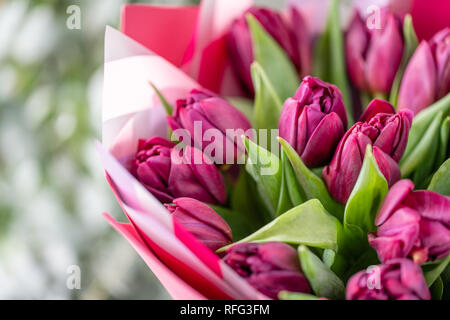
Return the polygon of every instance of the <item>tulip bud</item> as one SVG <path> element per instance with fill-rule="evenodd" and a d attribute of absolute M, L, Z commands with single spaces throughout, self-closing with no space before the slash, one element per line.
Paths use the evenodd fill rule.
<path fill-rule="evenodd" d="M 173 196 L 168 189 L 168 184 L 171 166 L 171 151 L 175 144 L 159 137 L 155 137 L 146 141 L 144 140 L 139 140 L 138 146 L 138 150 L 135 157 L 131 162 L 130 171 L 146 188 L 150 192 L 160 201 L 164 203 L 173 201 Z"/>
<path fill-rule="evenodd" d="M 429 42 L 423 41 L 416 50 L 405 71 L 400 88 L 398 103 L 399 110 L 409 109 L 416 114 L 429 106 L 450 92 L 450 28 L 446 28 L 435 35 Z"/>
<path fill-rule="evenodd" d="M 311 63 L 310 60 L 310 44 L 309 37 L 303 17 L 299 11 L 292 7 L 289 12 L 289 21 L 284 20 L 280 14 L 270 9 L 252 7 L 240 18 L 234 21 L 227 36 L 228 48 L 234 68 L 247 90 L 252 93 L 254 90 L 250 71 L 250 67 L 254 60 L 252 37 L 246 19 L 246 14 L 252 14 L 263 27 L 285 51 L 287 55 L 303 75 L 309 73 Z"/>
<path fill-rule="evenodd" d="M 337 145 L 344 134 L 347 126 L 347 117 L 342 95 L 339 89 L 335 86 L 324 82 L 319 79 L 307 76 L 303 81 L 294 97 L 286 100 L 280 118 L 279 126 L 280 136 L 295 148 L 297 152 L 308 167 L 320 167 L 330 160 L 335 150 Z"/>
<path fill-rule="evenodd" d="M 181 157 L 179 152 L 173 143 L 159 137 L 155 137 L 146 141 L 140 140 L 135 158 L 130 162 L 130 171 L 145 187 L 150 192 L 159 200 L 163 203 L 171 203 L 174 198 L 181 197 L 190 197 L 208 203 L 222 203 L 226 202 L 226 189 L 224 180 L 220 172 L 217 168 L 210 160 L 205 158 L 201 151 L 197 149 L 189 147 L 182 151 Z M 194 159 L 199 159 L 202 161 L 194 161 Z"/>
<path fill-rule="evenodd" d="M 421 269 L 418 265 L 407 259 L 395 259 L 381 265 L 371 267 L 366 271 L 362 271 L 354 275 L 347 283 L 346 294 L 347 300 L 430 300 L 430 293 Z"/>
<path fill-rule="evenodd" d="M 184 226 L 186 230 L 192 233 L 197 239 L 214 252 L 219 249 L 232 243 L 232 233 L 230 228 L 226 222 L 211 208 L 200 201 L 188 198 L 179 198 L 174 200 L 173 201 L 173 205 L 166 204 L 165 206 L 177 222 Z"/>
<path fill-rule="evenodd" d="M 392 106 L 387 102 L 375 99 L 371 102 L 362 117 L 362 121 L 355 124 L 343 137 L 338 146 L 335 154 L 329 166 L 325 167 L 323 171 L 323 177 L 330 193 L 336 200 L 344 204 L 346 203 L 358 178 L 363 162 L 367 145 L 372 145 L 374 157 L 380 169 L 390 186 L 399 180 L 401 176 L 400 169 L 397 163 L 401 158 L 405 150 L 412 121 L 412 113 L 406 110 L 396 114 Z"/>
<path fill-rule="evenodd" d="M 346 36 L 345 46 L 346 50 L 346 61 L 349 75 L 352 82 L 358 89 L 368 91 L 372 93 L 378 93 L 389 94 L 394 80 L 401 63 L 403 54 L 404 44 L 401 22 L 402 21 L 391 13 L 386 11 L 382 11 L 380 24 L 380 28 L 369 29 L 358 11 L 355 12 Z"/>
<path fill-rule="evenodd" d="M 310 286 L 305 276 L 303 275 L 296 250 L 286 244 L 277 242 L 265 243 L 267 244 L 247 243 L 243 243 L 235 245 L 226 251 L 226 255 L 222 260 L 233 269 L 251 285 L 259 291 L 272 299 L 277 299 L 280 291 L 298 292 L 307 293 L 311 292 Z"/>
<path fill-rule="evenodd" d="M 188 99 L 178 101 L 172 117 L 168 116 L 168 123 L 172 130 L 184 129 L 188 132 L 191 139 L 190 143 L 185 141 L 183 143 L 195 146 L 204 152 L 208 151 L 208 155 L 217 164 L 234 164 L 236 159 L 246 152 L 240 136 L 250 134 L 246 131 L 251 129 L 251 125 L 244 115 L 227 101 L 209 92 L 201 90 L 193 90 Z"/>
<path fill-rule="evenodd" d="M 369 234 L 369 244 L 377 251 L 379 259 L 383 262 L 398 258 L 409 258 L 420 264 L 442 258 L 450 254 L 450 197 L 441 195 L 430 191 L 413 191 L 415 185 L 409 180 L 401 180 L 392 187 L 385 199 L 376 219 L 377 232 Z"/>

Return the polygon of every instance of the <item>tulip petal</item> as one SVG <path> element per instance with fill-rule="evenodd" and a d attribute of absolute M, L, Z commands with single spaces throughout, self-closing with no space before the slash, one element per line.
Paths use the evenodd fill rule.
<path fill-rule="evenodd" d="M 414 185 L 411 180 L 405 180 L 401 180 L 394 185 L 393 185 L 391 189 L 384 200 L 383 204 L 379 212 L 375 221 L 375 225 L 378 226 L 382 225 L 389 218 L 400 203 L 402 203 L 405 198 L 414 190 Z"/>
<path fill-rule="evenodd" d="M 380 170 L 383 174 L 387 181 L 389 186 L 391 186 L 401 179 L 401 174 L 400 169 L 397 163 L 390 156 L 385 153 L 380 149 L 374 146 L 373 150 L 374 156 L 376 160 Z"/>
<path fill-rule="evenodd" d="M 227 194 L 225 187 L 225 182 L 223 177 L 220 172 L 214 164 L 210 163 L 210 160 L 205 157 L 200 150 L 187 146 L 185 152 L 184 157 L 185 163 L 190 164 L 193 173 L 198 180 L 204 187 L 218 202 L 222 204 L 226 202 Z M 201 164 L 196 164 L 194 159 L 202 159 Z"/>
<path fill-rule="evenodd" d="M 178 198 L 172 202 L 186 211 L 191 215 L 200 221 L 204 222 L 222 232 L 232 241 L 232 235 L 231 230 L 228 224 L 212 209 L 208 206 L 198 201 L 188 198 Z"/>
<path fill-rule="evenodd" d="M 424 41 L 419 46 L 410 61 L 405 71 L 399 93 L 398 104 L 398 109 L 401 110 L 408 109 L 417 114 L 422 110 L 428 107 L 435 101 L 436 95 L 436 67 L 431 49 L 428 43 Z"/>
<path fill-rule="evenodd" d="M 421 212 L 422 216 L 426 218 L 442 222 L 446 224 L 450 224 L 450 196 L 443 196 L 437 193 L 429 191 L 416 191 L 408 195 L 408 196 L 403 203 Z"/>
<path fill-rule="evenodd" d="M 360 90 L 366 90 L 367 86 L 365 78 L 365 58 L 368 47 L 369 46 L 370 34 L 367 30 L 366 26 L 358 11 L 355 9 L 351 23 L 346 35 L 345 49 L 347 68 L 352 83 Z"/>
<path fill-rule="evenodd" d="M 409 208 L 403 208 L 398 210 L 383 224 L 379 227 L 377 233 L 369 235 L 369 244 L 377 251 L 380 262 L 385 262 L 397 258 L 406 258 L 416 243 L 419 237 L 420 223 L 421 218 L 418 212 Z"/>
<path fill-rule="evenodd" d="M 367 122 L 379 113 L 390 114 L 394 115 L 396 112 L 394 107 L 388 102 L 384 100 L 378 99 L 373 99 L 369 104 L 363 114 L 359 120 L 359 122 Z"/>
<path fill-rule="evenodd" d="M 419 266 L 410 260 L 406 259 L 402 259 L 400 264 L 401 276 L 402 283 L 406 284 L 410 288 L 414 290 L 418 297 L 424 300 L 430 300 L 430 293 L 427 285 L 423 276 L 422 271 Z M 397 261 L 395 260 L 391 263 L 396 263 Z"/>
<path fill-rule="evenodd" d="M 398 69 L 400 65 L 403 54 L 403 47 L 404 47 L 402 34 L 400 24 L 393 15 L 389 15 L 385 27 L 381 30 L 377 30 L 373 33 L 370 46 L 368 52 L 367 61 L 366 78 L 371 92 L 380 93 L 389 93 Z"/>
<path fill-rule="evenodd" d="M 339 117 L 336 113 L 330 113 L 323 118 L 311 135 L 309 140 L 302 154 L 302 159 L 308 167 L 324 165 L 331 157 L 345 131 L 344 125 Z"/>

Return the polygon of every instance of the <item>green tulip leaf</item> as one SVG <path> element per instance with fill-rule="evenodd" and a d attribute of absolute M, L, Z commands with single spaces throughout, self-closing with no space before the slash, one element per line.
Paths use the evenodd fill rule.
<path fill-rule="evenodd" d="M 306 196 L 302 190 L 301 186 L 299 186 L 294 170 L 285 152 L 281 152 L 281 158 L 283 173 L 283 181 L 290 199 L 291 203 L 293 207 L 300 205 L 306 201 Z"/>
<path fill-rule="evenodd" d="M 269 206 L 273 216 L 277 216 L 277 210 L 279 206 L 281 194 L 282 178 L 281 160 L 272 153 L 256 144 L 245 137 L 243 139 L 248 154 L 248 158 L 246 166 L 247 171 L 252 175 Z"/>
<path fill-rule="evenodd" d="M 367 233 L 375 231 L 376 229 L 374 222 L 377 213 L 385 196 L 388 191 L 388 183 L 379 169 L 376 161 L 373 155 L 372 148 L 369 144 L 366 150 L 365 156 L 359 176 L 345 207 L 344 222 L 344 233 L 351 233 L 350 237 L 359 241 L 352 241 L 353 253 L 357 255 L 366 248 L 367 240 Z"/>
<path fill-rule="evenodd" d="M 434 300 L 442 300 L 442 298 L 444 290 L 444 285 L 443 281 L 441 277 L 439 277 L 430 288 L 431 299 Z"/>
<path fill-rule="evenodd" d="M 346 68 L 343 30 L 340 27 L 340 15 L 339 0 L 332 0 L 331 3 L 327 25 L 324 34 L 320 37 L 316 49 L 316 61 L 314 74 L 325 81 L 335 84 L 342 91 L 350 127 L 354 122 L 350 91 Z"/>
<path fill-rule="evenodd" d="M 450 196 L 450 159 L 447 159 L 437 171 L 434 175 L 428 188 L 428 190 L 436 192 L 446 196 Z"/>
<path fill-rule="evenodd" d="M 342 280 L 334 273 L 314 254 L 305 246 L 301 245 L 298 249 L 299 256 L 302 269 L 310 284 L 314 292 L 317 296 L 340 300 L 345 298 L 345 286 Z"/>
<path fill-rule="evenodd" d="M 400 162 L 400 166 L 404 177 L 409 176 L 423 161 L 423 159 L 434 164 L 434 159 L 430 159 L 430 155 L 428 151 L 429 144 L 433 141 L 440 140 L 435 135 L 438 130 L 436 127 L 441 126 L 442 117 L 438 124 L 436 121 L 440 114 L 446 116 L 450 113 L 450 94 L 449 94 L 415 116 L 409 135 L 407 147 Z"/>
<path fill-rule="evenodd" d="M 415 146 L 415 148 L 407 157 L 403 157 L 400 163 L 401 172 L 403 177 L 408 177 L 414 173 L 416 174 L 415 180 L 419 182 L 419 179 L 424 177 L 431 172 L 435 162 L 435 158 L 439 143 L 440 129 L 443 115 L 440 111 L 434 118 L 425 132 L 424 132 L 422 137 Z M 418 173 L 414 172 L 418 169 Z"/>
<path fill-rule="evenodd" d="M 302 301 L 313 300 L 317 300 L 320 299 L 316 296 L 308 294 L 295 292 L 281 291 L 278 296 L 279 300 L 295 300 Z"/>
<path fill-rule="evenodd" d="M 252 65 L 251 70 L 252 77 L 255 90 L 254 110 L 254 114 L 253 116 L 255 129 L 278 129 L 278 121 L 282 108 L 282 103 L 266 73 L 258 62 L 254 62 Z"/>
<path fill-rule="evenodd" d="M 446 269 L 450 262 L 450 255 L 446 256 L 448 257 L 442 259 L 438 261 L 426 263 L 422 266 L 422 268 L 426 282 L 429 287 L 431 287 L 434 283 Z"/>
<path fill-rule="evenodd" d="M 282 147 L 282 153 L 284 151 L 291 164 L 297 180 L 298 184 L 305 195 L 307 200 L 314 199 L 318 199 L 323 205 L 329 213 L 341 220 L 343 216 L 344 207 L 333 199 L 329 193 L 324 181 L 316 175 L 309 169 L 305 165 L 295 150 L 290 146 L 288 142 L 281 138 L 278 139 Z"/>
<path fill-rule="evenodd" d="M 401 83 L 405 71 L 409 61 L 414 53 L 419 43 L 416 33 L 414 29 L 412 18 L 410 14 L 407 14 L 404 19 L 403 29 L 404 43 L 404 51 L 402 59 L 401 64 L 394 80 L 391 91 L 390 97 L 390 101 L 392 105 L 396 106 L 397 104 L 398 96 Z"/>
<path fill-rule="evenodd" d="M 446 158 L 449 150 L 450 127 L 450 116 L 447 116 L 443 121 L 441 126 L 440 133 L 440 141 L 439 148 L 435 165 L 436 168 L 439 168 Z"/>
<path fill-rule="evenodd" d="M 277 242 L 282 242 L 295 245 L 303 244 L 311 247 L 338 250 L 338 236 L 341 231 L 342 226 L 336 218 L 329 214 L 318 200 L 311 200 L 303 204 L 294 208 L 278 217 L 257 231 L 238 242 L 254 242 L 258 243 Z M 225 251 L 229 246 L 219 250 L 219 252 Z"/>
<path fill-rule="evenodd" d="M 167 100 L 161 92 L 154 84 L 150 82 L 150 84 L 154 90 L 163 106 L 165 110 L 167 115 L 172 116 L 173 112 L 173 107 Z"/>
<path fill-rule="evenodd" d="M 246 15 L 252 38 L 254 55 L 255 59 L 266 73 L 272 84 L 279 98 L 283 101 L 295 93 L 299 85 L 299 81 L 295 67 L 283 49 L 278 44 L 265 30 L 257 20 L 250 14 Z"/>
<path fill-rule="evenodd" d="M 218 213 L 228 224 L 231 228 L 234 241 L 238 241 L 242 239 L 250 233 L 254 231 L 252 225 L 245 215 L 240 212 L 233 211 L 227 208 L 224 208 L 219 206 L 209 205 L 212 209 Z"/>
<path fill-rule="evenodd" d="M 340 275 L 344 274 L 347 269 L 348 264 L 347 259 L 347 258 L 341 255 L 335 251 L 331 249 L 325 249 L 323 252 L 322 256 L 322 260 L 326 266 L 330 268 L 332 271 L 338 275 Z"/>

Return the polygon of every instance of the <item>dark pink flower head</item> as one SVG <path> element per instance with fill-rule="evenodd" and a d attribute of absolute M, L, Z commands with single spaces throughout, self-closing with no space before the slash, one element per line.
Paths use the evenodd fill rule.
<path fill-rule="evenodd" d="M 344 134 L 347 126 L 347 117 L 342 95 L 339 89 L 335 86 L 322 81 L 320 79 L 307 76 L 304 79 L 294 97 L 287 99 L 285 103 L 280 117 L 279 126 L 280 136 L 295 148 L 297 152 L 308 167 L 318 167 L 323 165 L 330 160 L 335 150 L 338 143 Z"/>
<path fill-rule="evenodd" d="M 361 90 L 365 90 L 374 93 L 389 93 L 402 59 L 404 44 L 401 20 L 385 9 L 381 11 L 381 16 L 379 28 L 375 25 L 371 29 L 361 16 L 358 10 L 355 11 L 348 30 L 347 31 L 345 44 L 347 69 L 351 80 L 356 87 Z"/>
<path fill-rule="evenodd" d="M 338 201 L 342 203 L 346 203 L 358 178 L 363 162 L 367 145 L 373 145 L 373 154 L 381 171 L 390 186 L 399 180 L 401 176 L 400 169 L 397 163 L 401 158 L 405 150 L 412 121 L 412 113 L 409 111 L 403 111 L 396 114 L 394 108 L 387 102 L 377 99 L 372 101 L 362 116 L 361 121 L 355 124 L 343 137 L 338 146 L 335 154 L 329 166 L 325 167 L 323 171 L 323 177 L 332 196 Z"/>
<path fill-rule="evenodd" d="M 211 208 L 198 200 L 187 198 L 180 198 L 173 200 L 173 205 L 167 204 L 165 205 L 167 209 L 173 216 L 177 222 L 184 226 L 186 230 L 190 232 L 200 241 L 213 251 L 232 243 L 232 233 L 230 228 L 226 222 Z"/>
<path fill-rule="evenodd" d="M 220 172 L 215 165 L 206 159 L 200 150 L 189 147 L 181 151 L 175 148 L 175 144 L 163 138 L 155 137 L 146 141 L 140 140 L 135 158 L 131 160 L 130 167 L 130 171 L 145 187 L 150 192 L 159 200 L 163 203 L 171 203 L 175 197 L 190 197 L 208 203 L 226 203 L 226 189 L 224 180 Z M 203 160 L 195 162 L 194 158 Z"/>
<path fill-rule="evenodd" d="M 247 131 L 251 129 L 251 124 L 244 115 L 227 101 L 208 91 L 204 90 L 193 90 L 188 98 L 183 100 L 178 100 L 172 117 L 167 116 L 169 125 L 173 131 L 180 129 L 186 130 L 192 141 L 183 141 L 183 143 L 196 147 L 204 151 L 211 151 L 208 155 L 213 159 L 216 164 L 233 164 L 236 159 L 245 152 L 241 137 L 243 135 L 250 135 Z"/>
<path fill-rule="evenodd" d="M 226 255 L 222 260 L 260 292 L 273 299 L 277 299 L 280 291 L 311 293 L 310 286 L 306 278 L 303 274 L 300 265 L 298 255 L 295 249 L 286 244 L 277 242 L 265 243 L 267 244 L 247 243 L 243 243 L 235 245 L 226 251 Z"/>
<path fill-rule="evenodd" d="M 398 106 L 400 110 L 407 109 L 411 110 L 416 114 L 429 106 L 450 92 L 450 28 L 446 28 L 436 34 L 429 42 L 423 41 L 416 50 L 405 71 L 402 81 L 399 93 Z"/>
<path fill-rule="evenodd" d="M 408 259 L 395 259 L 380 265 L 371 267 L 366 271 L 362 271 L 354 275 L 347 283 L 346 294 L 347 300 L 430 300 L 430 293 L 420 267 Z"/>
<path fill-rule="evenodd" d="M 146 141 L 144 140 L 139 140 L 138 146 L 138 150 L 135 157 L 131 162 L 130 168 L 130 172 L 159 200 L 164 203 L 173 201 L 173 196 L 168 188 L 168 184 L 171 167 L 171 158 L 170 156 L 172 148 L 176 145 L 171 142 L 159 137 L 155 137 Z"/>
<path fill-rule="evenodd" d="M 446 257 L 450 252 L 450 197 L 441 195 L 430 191 L 413 191 L 415 185 L 409 180 L 401 180 L 393 186 L 386 197 L 375 222 L 378 227 L 378 231 L 369 235 L 369 243 L 377 252 L 379 257 L 382 262 L 397 258 L 411 258 L 418 264 Z"/>
<path fill-rule="evenodd" d="M 248 92 L 253 93 L 253 85 L 250 71 L 250 67 L 254 60 L 253 46 L 251 34 L 246 19 L 246 14 L 251 14 L 285 51 L 287 55 L 302 74 L 308 74 L 310 69 L 310 41 L 304 18 L 297 9 L 290 7 L 288 19 L 285 20 L 280 14 L 270 9 L 264 8 L 252 7 L 241 17 L 233 22 L 227 37 L 228 47 L 231 58 L 234 68 L 239 76 Z"/>

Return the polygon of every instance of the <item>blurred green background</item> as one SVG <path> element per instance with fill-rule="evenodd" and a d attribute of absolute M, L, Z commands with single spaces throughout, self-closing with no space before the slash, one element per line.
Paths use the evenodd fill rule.
<path fill-rule="evenodd" d="M 100 214 L 105 211 L 120 219 L 124 218 L 104 178 L 104 174 L 94 147 L 95 140 L 101 138 L 101 109 L 103 70 L 103 39 L 106 24 L 118 27 L 121 7 L 126 0 L 41 0 L 0 0 L 0 299 L 165 299 L 169 297 L 152 273 L 125 240 L 114 232 Z M 78 4 L 81 9 L 81 30 L 70 30 L 66 27 L 67 7 Z M 81 290 L 69 290 L 65 284 L 69 276 L 68 269 L 72 264 L 81 267 Z M 159 3 L 187 3 L 196 1 L 159 1 Z"/>

